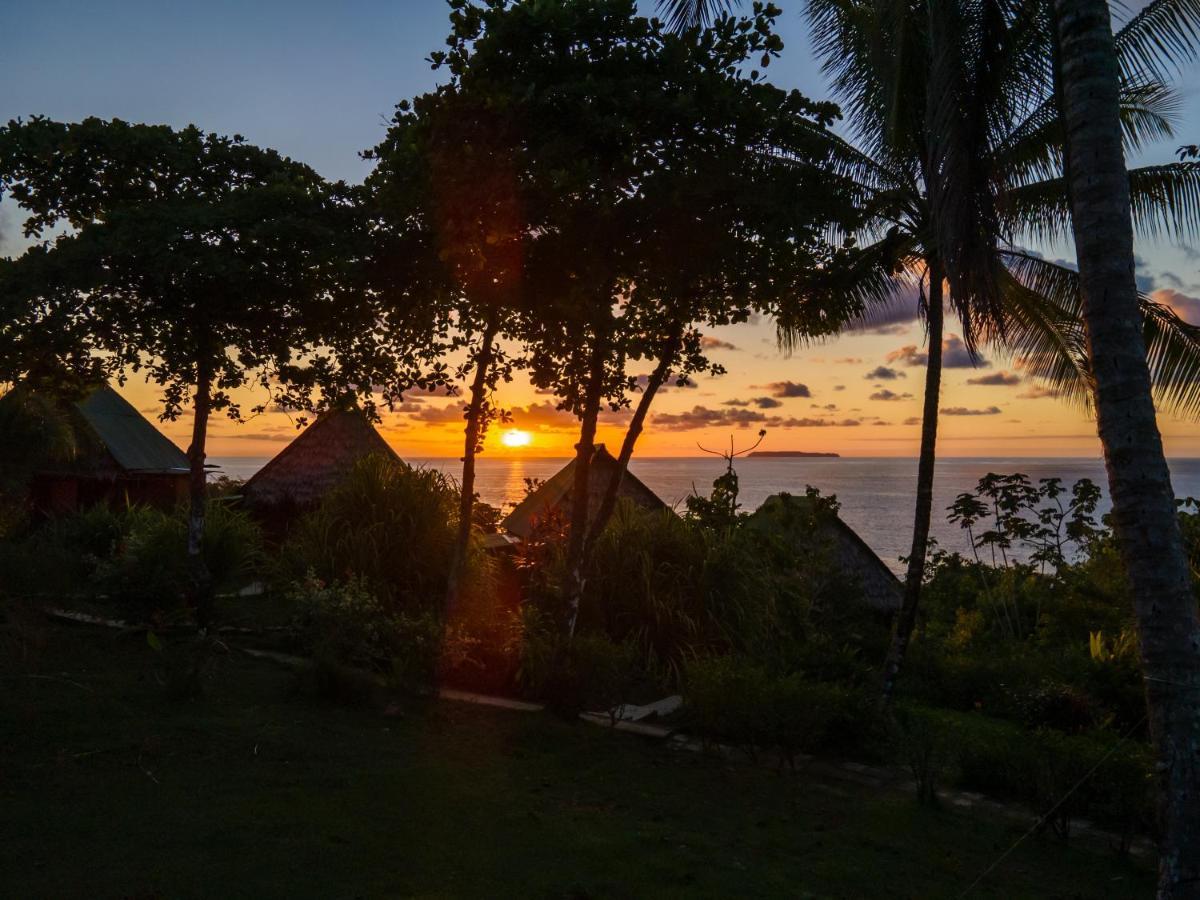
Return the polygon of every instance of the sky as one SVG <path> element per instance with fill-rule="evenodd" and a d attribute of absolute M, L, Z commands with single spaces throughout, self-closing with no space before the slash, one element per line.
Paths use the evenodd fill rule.
<path fill-rule="evenodd" d="M 277 0 L 184 2 L 180 0 L 84 2 L 0 0 L 0 121 L 37 113 L 68 122 L 91 115 L 235 134 L 309 164 L 328 178 L 360 181 L 370 169 L 358 153 L 380 141 L 395 103 L 437 84 L 425 57 L 443 44 L 448 28 L 443 0 L 343 0 L 337 3 Z M 740 444 L 767 428 L 763 449 L 837 452 L 849 456 L 912 456 L 918 452 L 925 336 L 920 323 L 907 319 L 857 330 L 787 356 L 778 351 L 769 319 L 709 332 L 712 357 L 726 367 L 726 374 L 669 390 L 657 398 L 639 456 L 698 455 L 697 445 L 724 446 L 732 433 Z M 972 366 L 951 319 L 948 323 L 938 451 L 945 456 L 1099 456 L 1094 423 L 1083 410 L 1066 406 L 1020 372 L 1012 360 L 987 352 Z M 380 430 L 403 457 L 459 456 L 462 450 L 461 402 L 453 398 L 412 396 L 402 411 L 386 415 Z M 524 447 L 505 447 L 503 427 L 493 431 L 485 447 L 489 455 L 569 456 L 577 431 L 574 418 L 555 409 L 554 401 L 518 381 L 497 398 L 532 441 Z M 1138 244 L 1140 284 L 1192 322 L 1200 323 L 1200 239 L 1187 244 L 1164 241 Z M 799 0 L 778 0 L 784 55 L 766 71 L 771 81 L 819 99 L 830 96 L 811 51 Z M 270 456 L 295 436 L 295 425 L 282 413 L 267 413 L 244 423 L 214 422 L 208 450 L 213 456 Z M 1177 80 L 1183 97 L 1176 139 L 1144 150 L 1130 165 L 1169 162 L 1179 144 L 1200 142 L 1200 67 L 1192 66 Z M 1169 456 L 1200 456 L 1200 424 L 1163 414 L 1159 421 Z M 6 201 L 0 204 L 0 256 L 21 253 L 20 211 Z M 159 413 L 155 388 L 133 380 L 122 390 L 148 417 Z M 619 446 L 625 415 L 606 414 L 598 439 Z M 160 427 L 183 447 L 187 442 L 187 418 Z M 1069 245 L 1035 248 L 1056 260 L 1074 257 Z"/>

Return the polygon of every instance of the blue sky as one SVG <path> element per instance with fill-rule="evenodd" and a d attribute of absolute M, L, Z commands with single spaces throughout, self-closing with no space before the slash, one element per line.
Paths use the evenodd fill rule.
<path fill-rule="evenodd" d="M 425 57 L 445 41 L 447 8 L 442 0 L 346 0 L 336 3 L 273 0 L 185 2 L 181 0 L 92 0 L 1 0 L 0 121 L 37 113 L 68 121 L 92 115 L 234 133 L 308 163 L 327 177 L 359 181 L 369 169 L 357 154 L 380 140 L 396 101 L 429 89 L 436 81 Z M 783 410 L 791 421 L 813 421 L 813 416 L 856 420 L 873 427 L 794 427 L 774 444 L 874 455 L 911 453 L 917 447 L 920 375 L 895 381 L 886 400 L 866 374 L 924 338 L 920 328 L 841 337 L 804 357 L 785 358 L 778 354 L 769 322 L 718 335 L 737 349 L 717 351 L 730 372 L 720 382 L 662 398 L 663 413 L 698 424 L 673 431 L 665 424 L 655 448 L 664 454 L 691 451 L 697 431 L 727 432 L 733 426 L 724 412 L 730 400 L 763 394 L 763 386 L 788 380 L 812 386 L 812 398 L 787 398 Z M 1029 452 L 1094 453 L 1094 427 L 1083 414 L 1038 397 L 1029 385 L 982 385 L 969 369 L 947 383 L 948 404 L 973 411 L 997 410 L 989 419 L 963 419 L 959 438 L 953 423 L 945 426 L 946 447 L 984 455 L 1001 440 L 1006 448 L 1025 440 Z M 1138 245 L 1144 287 L 1174 292 L 1175 306 L 1200 323 L 1200 251 L 1168 242 Z M 777 25 L 787 48 L 767 72 L 772 81 L 818 98 L 829 96 L 810 51 L 799 0 L 775 0 L 785 10 Z M 1193 67 L 1177 81 L 1184 94 L 1178 139 L 1152 148 L 1129 162 L 1134 165 L 1171 160 L 1178 144 L 1200 142 L 1200 68 Z M 526 408 L 529 427 L 546 428 L 545 452 L 571 446 L 571 431 L 520 391 L 511 401 Z M 273 452 L 291 429 L 278 422 L 279 431 L 270 439 L 263 430 L 229 435 L 223 452 Z M 1170 452 L 1200 455 L 1200 429 L 1194 422 L 1162 421 Z M 397 421 L 388 435 L 400 449 L 418 451 L 435 418 Z M 12 203 L 0 203 L 0 254 L 16 253 L 23 247 Z M 1070 247 L 1043 247 L 1048 256 L 1070 259 Z M 153 392 L 143 387 L 137 397 L 153 410 Z M 436 439 L 439 453 L 452 437 L 450 431 Z M 1001 370 L 1012 362 L 996 359 L 990 369 Z M 461 429 L 458 412 L 446 417 Z"/>

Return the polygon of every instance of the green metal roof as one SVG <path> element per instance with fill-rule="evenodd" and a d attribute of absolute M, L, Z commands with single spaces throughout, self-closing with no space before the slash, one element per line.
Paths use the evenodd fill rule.
<path fill-rule="evenodd" d="M 126 471 L 140 473 L 173 473 L 186 472 L 189 466 L 187 456 L 111 387 L 104 384 L 75 405 L 84 419 L 120 467 Z"/>

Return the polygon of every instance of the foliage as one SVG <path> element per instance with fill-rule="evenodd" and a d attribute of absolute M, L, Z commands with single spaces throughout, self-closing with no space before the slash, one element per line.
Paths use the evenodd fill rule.
<path fill-rule="evenodd" d="M 357 670 L 384 676 L 390 684 L 407 689 L 426 688 L 434 683 L 442 646 L 442 627 L 430 612 L 413 616 L 389 610 L 371 591 L 363 578 L 352 575 L 347 581 L 328 584 L 320 580 L 311 572 L 289 592 L 289 598 L 296 608 L 304 647 L 314 658 L 319 677 L 333 683 L 346 670 Z"/>
<path fill-rule="evenodd" d="M 184 539 L 188 516 L 183 508 L 170 512 L 136 506 L 121 509 L 99 504 L 66 516 L 51 519 L 8 541 L 0 541 L 0 579 L 14 596 L 60 600 L 75 597 L 109 600 L 125 610 L 141 613 L 157 610 L 177 611 L 187 590 L 188 570 Z M 208 508 L 209 525 L 202 546 L 203 556 L 212 574 L 215 589 L 224 592 L 240 589 L 258 572 L 263 564 L 261 531 L 249 516 L 221 502 L 211 502 Z"/>
<path fill-rule="evenodd" d="M 629 699 L 629 693 L 639 677 L 640 649 L 631 641 L 616 642 L 603 634 L 588 632 L 567 636 L 557 627 L 532 612 L 525 617 L 519 677 L 520 684 L 530 695 L 542 701 L 555 714 L 571 719 L 586 711 L 606 712 L 615 717 L 617 708 Z"/>
<path fill-rule="evenodd" d="M 298 520 L 281 549 L 275 568 L 275 582 L 285 585 L 301 580 L 309 570 L 328 585 L 355 577 L 375 596 L 387 611 L 415 615 L 435 611 L 441 604 L 455 536 L 459 497 L 452 481 L 436 470 L 413 468 L 379 455 L 360 460 L 342 482 L 325 495 L 319 507 Z M 476 549 L 470 560 L 470 578 L 477 582 L 486 575 L 487 559 Z"/>
<path fill-rule="evenodd" d="M 869 728 L 870 708 L 861 694 L 842 685 L 813 682 L 796 673 L 780 678 L 759 665 L 733 655 L 698 660 L 688 666 L 685 684 L 686 719 L 689 729 L 705 740 L 745 749 L 753 756 L 765 751 L 775 752 L 793 768 L 798 754 L 832 750 L 860 749 Z"/>
<path fill-rule="evenodd" d="M 1028 804 L 1044 817 L 1041 826 L 1066 839 L 1073 821 L 1085 815 L 1104 827 L 1116 829 L 1127 840 L 1135 831 L 1154 828 L 1152 753 L 1142 742 L 1125 740 L 1110 731 L 1072 737 L 1050 728 L 1028 730 L 977 714 L 963 714 L 910 706 L 902 712 L 909 734 L 922 733 L 923 741 L 953 750 L 950 761 L 943 762 L 943 771 L 955 769 L 959 786 Z"/>

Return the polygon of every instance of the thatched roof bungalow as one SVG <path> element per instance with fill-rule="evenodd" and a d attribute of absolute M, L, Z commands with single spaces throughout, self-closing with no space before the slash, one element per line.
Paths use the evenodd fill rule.
<path fill-rule="evenodd" d="M 146 504 L 169 508 L 187 496 L 189 463 L 185 454 L 109 385 L 103 383 L 76 401 L 59 401 L 55 403 L 74 433 L 74 451 L 61 459 L 39 462 L 34 466 L 29 486 L 30 503 L 41 514 L 59 514 L 99 503 L 125 504 Z M 9 402 L 20 402 L 19 392 L 13 391 L 3 399 Z"/>
<path fill-rule="evenodd" d="M 521 502 L 501 523 L 502 529 L 523 538 L 529 537 L 539 521 L 550 514 L 561 513 L 564 518 L 569 518 L 571 500 L 574 483 L 576 459 L 572 459 L 569 463 Z M 589 471 L 589 512 L 595 516 L 611 478 L 617 467 L 617 460 L 599 443 L 595 448 Z M 660 498 L 627 469 L 621 483 L 619 497 L 626 498 L 643 508 L 650 510 L 669 508 Z"/>
<path fill-rule="evenodd" d="M 747 526 L 783 534 L 803 552 L 827 554 L 835 576 L 860 589 L 863 601 L 872 608 L 886 612 L 899 610 L 902 600 L 902 584 L 888 566 L 860 536 L 834 513 L 817 512 L 812 499 L 783 493 L 769 497 L 749 519 Z"/>
<path fill-rule="evenodd" d="M 251 511 L 268 518 L 284 517 L 315 507 L 326 493 L 348 474 L 359 460 L 372 455 L 379 455 L 401 461 L 360 409 L 334 409 L 322 414 L 243 485 L 243 501 Z"/>

